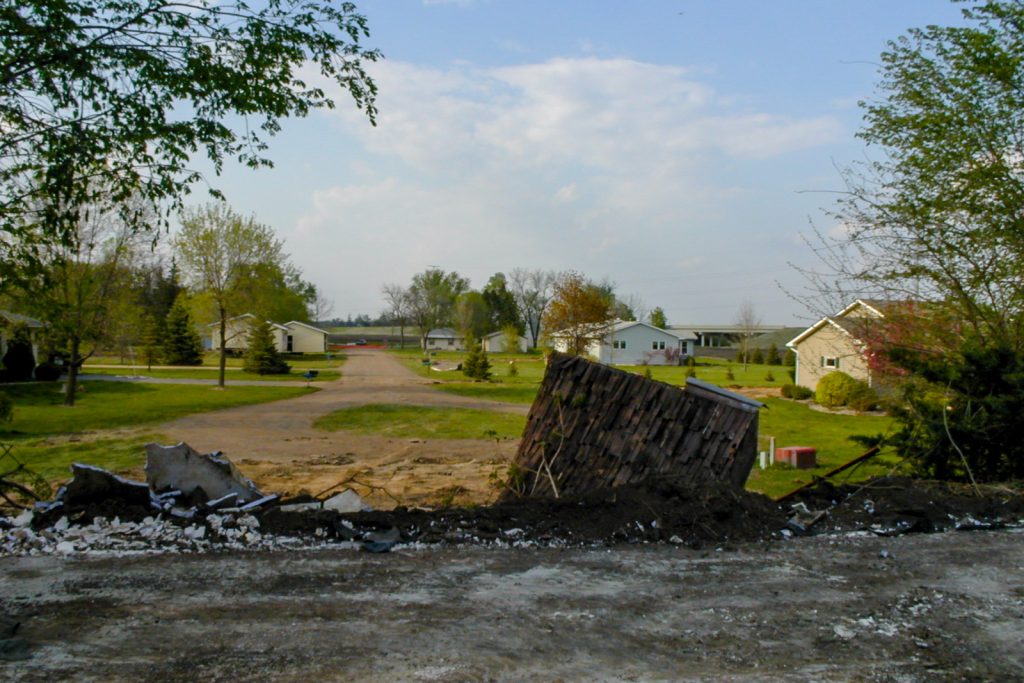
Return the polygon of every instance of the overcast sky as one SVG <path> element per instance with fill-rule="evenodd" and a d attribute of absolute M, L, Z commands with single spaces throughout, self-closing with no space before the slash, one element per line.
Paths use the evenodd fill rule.
<path fill-rule="evenodd" d="M 801 280 L 789 263 L 812 263 L 801 237 L 812 219 L 826 232 L 833 227 L 822 213 L 841 184 L 836 168 L 870 153 L 854 137 L 862 118 L 856 102 L 873 94 L 883 44 L 915 25 L 959 23 L 961 7 L 939 0 L 698 0 L 607 2 L 600 0 L 364 0 L 357 2 L 385 59 L 370 69 L 380 89 L 378 126 L 372 128 L 340 92 L 336 110 L 285 122 L 285 131 L 271 141 L 272 171 L 230 167 L 213 184 L 225 190 L 232 207 L 276 228 L 305 277 L 333 299 L 335 316 L 381 311 L 381 283 L 404 283 L 430 265 L 457 271 L 481 288 L 492 273 L 517 268 L 575 269 L 665 310 L 670 324 L 733 323 L 743 300 L 751 301 L 766 323 L 804 324 L 811 314 L 781 289 L 800 290 Z"/>

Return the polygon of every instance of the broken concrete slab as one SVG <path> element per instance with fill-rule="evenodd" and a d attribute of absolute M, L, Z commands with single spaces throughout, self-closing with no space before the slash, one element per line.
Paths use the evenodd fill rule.
<path fill-rule="evenodd" d="M 117 501 L 126 505 L 148 507 L 151 503 L 150 485 L 140 482 L 129 480 L 98 467 L 76 463 L 71 466 L 73 478 L 62 491 L 61 499 L 65 506 L 72 508 L 110 501 Z"/>
<path fill-rule="evenodd" d="M 237 503 L 250 503 L 265 497 L 250 480 L 243 476 L 228 459 L 218 454 L 201 454 L 183 442 L 173 446 L 164 446 L 154 443 L 146 444 L 147 460 L 145 469 L 149 486 L 155 491 L 176 489 L 195 502 L 204 503 L 210 500 L 220 499 L 231 494 L 237 494 Z"/>
<path fill-rule="evenodd" d="M 341 513 L 353 513 L 373 510 L 363 500 L 360 495 L 353 490 L 349 488 L 327 499 L 323 503 L 323 509 L 330 510 Z"/>

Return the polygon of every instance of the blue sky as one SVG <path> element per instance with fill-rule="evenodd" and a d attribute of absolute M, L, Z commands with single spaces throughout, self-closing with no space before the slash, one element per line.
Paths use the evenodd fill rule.
<path fill-rule="evenodd" d="M 380 88 L 378 127 L 372 128 L 339 91 L 337 109 L 294 120 L 271 143 L 272 171 L 230 167 L 213 183 L 225 191 L 232 207 L 276 228 L 297 266 L 333 300 L 335 316 L 381 311 L 380 284 L 405 282 L 429 265 L 460 272 L 479 288 L 495 272 L 523 268 L 573 269 L 617 284 L 618 292 L 664 308 L 671 324 L 733 322 L 743 301 L 750 300 L 766 323 L 802 324 L 815 316 L 783 291 L 801 291 L 802 279 L 790 265 L 814 263 L 802 238 L 811 219 L 826 232 L 835 227 L 823 212 L 841 185 L 836 169 L 870 153 L 854 137 L 862 119 L 856 101 L 872 96 L 883 44 L 913 26 L 960 23 L 960 6 L 939 0 L 638 1 L 364 0 L 358 4 L 385 59 L 371 69 Z"/>

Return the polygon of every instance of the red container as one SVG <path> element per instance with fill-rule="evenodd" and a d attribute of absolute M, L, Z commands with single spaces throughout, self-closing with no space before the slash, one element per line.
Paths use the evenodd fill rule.
<path fill-rule="evenodd" d="M 804 469 L 812 468 L 816 467 L 816 449 L 811 447 L 793 446 L 776 449 L 775 462 L 785 462 L 795 468 Z"/>

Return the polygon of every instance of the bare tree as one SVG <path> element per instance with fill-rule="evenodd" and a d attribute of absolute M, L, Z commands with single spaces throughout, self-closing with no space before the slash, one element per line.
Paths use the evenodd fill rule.
<path fill-rule="evenodd" d="M 317 287 L 315 295 L 310 301 L 309 306 L 311 316 L 314 322 L 321 322 L 325 320 L 330 316 L 334 309 L 334 304 L 333 300 L 328 298 Z"/>
<path fill-rule="evenodd" d="M 556 271 L 536 269 L 532 270 L 517 268 L 511 271 L 509 278 L 509 288 L 513 295 L 521 317 L 527 327 L 530 337 L 531 347 L 536 347 L 539 338 L 542 321 L 553 296 L 555 284 L 558 278 Z"/>
<path fill-rule="evenodd" d="M 743 360 L 744 370 L 746 370 L 749 362 L 752 340 L 760 327 L 762 322 L 760 316 L 756 311 L 752 303 L 748 300 L 744 300 L 738 311 L 736 321 L 740 337 L 740 353 Z"/>
<path fill-rule="evenodd" d="M 382 285 L 381 289 L 388 307 L 387 311 L 390 318 L 398 322 L 400 329 L 400 348 L 404 348 L 404 330 L 409 314 L 409 306 L 410 302 L 408 290 L 400 285 L 392 283 Z"/>

